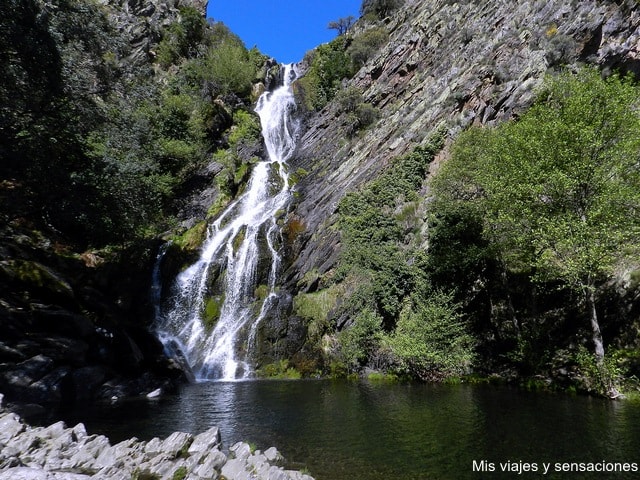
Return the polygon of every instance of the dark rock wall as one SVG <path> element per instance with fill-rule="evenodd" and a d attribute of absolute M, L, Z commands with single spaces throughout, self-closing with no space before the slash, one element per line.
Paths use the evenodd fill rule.
<path fill-rule="evenodd" d="M 75 252 L 56 231 L 41 232 L 27 220 L 0 226 L 0 390 L 11 402 L 60 403 L 143 394 L 160 387 L 171 390 L 183 377 L 181 370 L 164 356 L 162 346 L 148 329 L 153 313 L 150 297 L 151 274 L 158 244 L 153 242 L 120 248 L 115 252 Z M 176 20 L 181 6 L 194 6 L 205 14 L 206 4 L 199 0 L 113 0 L 101 3 L 111 24 L 128 46 L 128 56 L 121 60 L 125 72 L 141 68 L 152 68 L 153 48 L 160 39 L 162 28 Z"/>

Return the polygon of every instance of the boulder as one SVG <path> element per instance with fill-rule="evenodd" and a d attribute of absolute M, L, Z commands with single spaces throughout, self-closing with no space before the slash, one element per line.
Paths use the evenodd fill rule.
<path fill-rule="evenodd" d="M 8 444 L 6 443 L 24 430 L 24 426 L 21 422 L 19 417 L 14 413 L 4 413 L 0 418 L 0 444 Z"/>
<path fill-rule="evenodd" d="M 211 427 L 210 429 L 195 436 L 191 444 L 188 449 L 188 453 L 191 454 L 209 451 L 220 446 L 221 440 L 220 431 L 218 427 Z"/>
<path fill-rule="evenodd" d="M 160 453 L 167 456 L 169 458 L 176 458 L 185 455 L 188 451 L 189 446 L 192 444 L 194 438 L 191 434 L 182 432 L 174 432 L 162 442 L 160 449 Z"/>

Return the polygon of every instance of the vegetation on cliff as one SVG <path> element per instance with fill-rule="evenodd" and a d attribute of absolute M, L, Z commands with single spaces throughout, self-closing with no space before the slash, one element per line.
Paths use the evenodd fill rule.
<path fill-rule="evenodd" d="M 180 377 L 179 369 L 163 355 L 161 344 L 145 329 L 152 316 L 149 298 L 152 265 L 160 234 L 169 230 L 202 225 L 210 205 L 194 205 L 191 191 L 213 183 L 212 203 L 220 207 L 242 185 L 250 158 L 260 149 L 258 119 L 253 113 L 254 89 L 265 77 L 267 59 L 256 50 L 247 50 L 237 36 L 221 23 L 209 22 L 190 2 L 137 4 L 58 0 L 51 2 L 9 0 L 0 7 L 0 56 L 4 69 L 0 81 L 0 385 L 6 394 L 24 401 L 68 401 L 144 393 L 161 386 L 170 388 L 166 379 Z M 178 247 L 193 248 L 195 231 L 187 231 Z M 196 217 L 182 228 L 177 222 Z"/>
<path fill-rule="evenodd" d="M 468 371 L 527 385 L 574 389 L 615 396 L 617 387 L 629 391 L 640 372 L 638 359 L 637 209 L 635 196 L 620 202 L 618 195 L 634 191 L 635 173 L 619 174 L 625 154 L 633 173 L 639 149 L 628 132 L 637 131 L 637 87 L 634 79 L 612 76 L 612 72 L 638 72 L 634 42 L 638 37 L 638 21 L 632 20 L 636 2 L 574 2 L 487 4 L 481 14 L 471 3 L 442 1 L 409 3 L 389 16 L 371 11 L 346 33 L 345 55 L 362 33 L 380 27 L 389 39 L 376 49 L 352 78 L 334 82 L 335 94 L 322 109 L 309 115 L 309 127 L 301 144 L 299 165 L 309 172 L 300 187 L 305 196 L 299 206 L 308 229 L 297 242 L 304 246 L 289 273 L 294 293 L 294 314 L 309 322 L 308 345 L 316 345 L 317 366 L 325 371 L 365 373 L 375 368 L 434 380 Z M 426 143 L 429 131 L 439 124 L 447 125 L 447 144 L 420 181 L 377 212 L 364 198 L 383 177 L 404 174 L 400 166 L 415 147 Z M 453 371 L 443 368 L 444 362 L 420 347 L 444 345 L 439 338 L 430 337 L 429 322 L 455 333 L 471 355 L 458 355 Z M 409 368 L 401 356 L 401 342 L 391 342 L 397 331 L 417 340 L 412 351 L 431 368 Z M 358 103 L 369 104 L 380 119 L 361 130 L 348 127 Z M 572 223 L 577 214 L 569 209 L 583 193 L 590 209 L 583 223 Z M 485 183 L 456 181 L 468 174 L 471 157 Z M 614 177 L 603 172 L 604 165 L 626 150 L 613 164 Z M 597 168 L 588 163 L 596 160 L 601 148 L 605 158 Z M 532 166 L 526 163 L 536 152 L 543 157 Z M 495 153 L 491 168 L 479 165 Z M 624 188 L 609 181 L 613 178 L 629 182 Z M 529 174 L 529 187 L 516 185 Z M 324 138 L 342 138 L 328 147 Z M 452 342 L 445 353 L 458 351 Z M 400 325 L 411 318 L 411 328 Z M 555 189 L 553 196 L 540 188 Z"/>
<path fill-rule="evenodd" d="M 510 21 L 504 39 L 475 36 L 470 26 L 454 31 L 461 45 L 491 45 L 480 71 L 465 70 L 465 82 L 458 67 L 425 73 L 424 51 L 439 59 L 440 28 L 457 22 L 434 21 L 437 29 L 404 38 L 397 54 L 388 49 L 393 13 L 404 3 L 399 0 L 365 0 L 358 24 L 348 21 L 336 39 L 311 51 L 304 60 L 306 75 L 293 86 L 309 117 L 325 113 L 331 118 L 314 133 L 322 141 L 335 143 L 323 151 L 350 150 L 391 112 L 388 130 L 375 131 L 357 153 L 373 158 L 350 166 L 349 193 L 323 197 L 314 206 L 337 205 L 327 232 L 305 232 L 307 219 L 293 212 L 285 232 L 289 244 L 306 242 L 306 234 L 340 239 L 338 261 L 322 271 L 306 270 L 293 291 L 292 315 L 306 323 L 306 346 L 297 358 L 274 363 L 273 374 L 361 372 L 369 367 L 431 381 L 472 372 L 509 378 L 553 379 L 557 385 L 615 396 L 626 378 L 640 377 L 637 303 L 623 297 L 638 288 L 639 90 L 635 80 L 587 68 L 550 74 L 530 111 L 519 113 L 533 95 L 538 66 L 534 58 L 512 52 L 541 52 L 534 43 L 545 45 L 544 68 L 593 59 L 603 34 L 567 36 L 559 25 Z M 180 251 L 166 262 L 168 276 L 180 269 L 184 254 L 199 248 L 207 223 L 241 189 L 261 144 L 259 123 L 251 109 L 269 65 L 257 49 L 248 50 L 222 23 L 207 22 L 197 10 L 185 3 L 155 28 L 142 61 L 113 19 L 114 5 L 99 2 L 7 0 L 0 16 L 0 57 L 5 68 L 0 78 L 0 287 L 0 329 L 21 339 L 28 321 L 56 319 L 55 329 L 77 321 L 90 328 L 118 323 L 117 314 L 137 312 L 136 297 L 146 295 L 148 284 L 135 274 L 114 286 L 134 257 L 141 271 L 148 274 L 153 240 L 168 230 L 178 231 L 172 248 Z M 448 135 L 462 132 L 446 150 L 451 155 L 430 183 L 431 168 Z M 39 349 L 32 345 L 27 353 L 3 350 L 0 360 L 15 363 Z M 411 80 L 421 75 L 441 79 L 431 90 Z M 210 195 L 195 208 L 188 199 L 194 191 L 208 190 Z M 219 298 L 205 306 L 211 324 L 218 314 Z M 468 6 L 455 4 L 448 10 L 464 21 Z M 494 123 L 515 113 L 520 117 L 498 125 L 467 128 L 471 124 Z M 329 123 L 336 123 L 343 138 L 326 138 Z M 397 111 L 391 108 L 398 85 L 405 89 Z M 452 123 L 441 129 L 433 126 L 451 112 Z M 391 71 L 384 71 L 386 58 L 369 61 L 382 52 L 390 58 Z M 296 170 L 313 181 L 315 166 Z M 56 369 L 62 361 L 47 349 Z M 365 181 L 366 168 L 376 173 Z M 434 120 L 426 129 L 422 117 Z M 435 97 L 429 105 L 421 96 Z"/>
<path fill-rule="evenodd" d="M 614 75 L 603 80 L 596 69 L 587 68 L 576 73 L 564 73 L 547 81 L 536 104 L 518 120 L 505 123 L 495 128 L 473 128 L 464 133 L 453 146 L 451 160 L 445 164 L 433 183 L 435 196 L 431 254 L 441 279 L 459 279 L 464 265 L 465 274 L 478 280 L 484 277 L 489 264 L 493 265 L 493 275 L 503 276 L 502 291 L 513 325 L 512 337 L 525 363 L 531 360 L 528 351 L 538 352 L 543 336 L 552 344 L 545 354 L 552 357 L 560 339 L 554 335 L 549 339 L 550 329 L 564 328 L 581 332 L 578 342 L 593 351 L 593 363 L 598 374 L 588 387 L 615 397 L 619 371 L 606 362 L 599 303 L 605 288 L 615 282 L 619 272 L 634 268 L 639 247 L 640 174 L 637 161 L 640 148 L 638 102 L 640 90 L 633 80 Z M 556 325 L 536 325 L 535 317 L 540 318 L 551 305 L 544 298 L 553 295 L 564 299 L 575 308 L 573 312 L 555 320 Z M 457 283 L 450 285 L 468 299 L 472 294 L 469 283 Z M 513 285 L 528 285 L 515 306 Z M 608 338 L 615 338 L 620 325 L 606 325 Z M 458 236 L 461 231 L 467 232 L 467 240 Z M 584 376 L 586 364 L 577 366 Z"/>
<path fill-rule="evenodd" d="M 625 272 L 634 272 L 639 245 L 640 177 L 636 163 L 640 152 L 638 103 L 639 89 L 633 78 L 613 75 L 603 79 L 597 69 L 585 67 L 577 72 L 563 72 L 547 79 L 534 106 L 519 118 L 493 127 L 473 127 L 461 134 L 449 148 L 451 156 L 429 183 L 429 196 L 422 189 L 430 161 L 443 144 L 437 135 L 429 147 L 400 158 L 359 192 L 347 193 L 338 209 L 343 248 L 337 268 L 318 281 L 322 292 L 343 284 L 344 298 L 327 306 L 326 332 L 338 342 L 324 354 L 353 372 L 368 367 L 434 380 L 471 371 L 528 377 L 552 378 L 561 385 L 616 397 L 625 378 L 637 375 L 633 344 L 624 344 L 634 326 L 632 317 L 615 315 L 615 290 Z M 613 345 L 605 356 L 605 344 Z"/>
<path fill-rule="evenodd" d="M 69 242 L 82 248 L 121 243 L 168 227 L 177 204 L 195 173 L 211 161 L 211 152 L 226 145 L 226 132 L 233 125 L 235 110 L 250 110 L 252 86 L 266 59 L 256 50 L 249 51 L 222 23 L 207 23 L 200 12 L 189 6 L 181 7 L 175 19 L 160 34 L 160 40 L 144 65 L 133 67 L 127 57 L 131 47 L 118 32 L 108 7 L 91 2 L 69 2 L 62 0 L 46 5 L 34 1 L 10 2 L 3 13 L 2 48 L 6 70 L 0 81 L 0 102 L 2 110 L 2 195 L 10 201 L 3 202 L 2 215 L 9 224 L 19 218 L 61 234 Z"/>

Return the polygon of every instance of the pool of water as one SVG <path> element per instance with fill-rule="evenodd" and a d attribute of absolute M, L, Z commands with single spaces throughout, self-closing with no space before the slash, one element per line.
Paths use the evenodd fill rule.
<path fill-rule="evenodd" d="M 493 386 L 400 384 L 317 380 L 310 381 L 258 381 L 202 383 L 185 387 L 180 394 L 153 401 L 130 401 L 66 412 L 63 418 L 70 424 L 83 421 L 90 432 L 106 434 L 115 442 L 133 436 L 143 439 L 166 436 L 177 430 L 198 434 L 214 425 L 219 425 L 226 448 L 238 441 L 248 441 L 262 450 L 275 445 L 295 469 L 305 469 L 318 480 L 396 480 L 508 478 L 640 479 L 640 472 L 628 471 L 640 467 L 640 405 L 558 394 L 524 392 L 520 390 Z M 613 468 L 618 472 L 586 472 L 581 470 Z M 503 474 L 503 465 L 511 470 Z"/>

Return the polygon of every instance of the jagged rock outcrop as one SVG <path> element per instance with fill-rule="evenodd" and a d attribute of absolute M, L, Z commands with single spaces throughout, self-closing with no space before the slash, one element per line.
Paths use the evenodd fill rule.
<path fill-rule="evenodd" d="M 101 4 L 108 11 L 110 19 L 122 37 L 129 47 L 128 57 L 124 60 L 133 68 L 147 65 L 155 55 L 154 49 L 161 37 L 162 30 L 168 26 L 178 18 L 180 7 L 190 6 L 205 14 L 207 4 L 207 0 L 153 0 L 149 1 L 135 0 L 101 0 Z"/>
<path fill-rule="evenodd" d="M 313 480 L 312 476 L 278 466 L 284 459 L 274 446 L 263 452 L 259 450 L 253 451 L 247 443 L 239 442 L 230 447 L 228 454 L 223 453 L 220 431 L 216 426 L 196 435 L 177 431 L 164 439 L 154 438 L 149 441 L 143 441 L 133 438 L 111 445 L 109 439 L 103 435 L 89 434 L 82 423 L 70 428 L 61 421 L 45 427 L 32 427 L 24 423 L 19 416 L 3 409 L 2 402 L 3 397 L 0 393 L 0 480 L 78 480 L 91 478 L 121 480 L 136 478 L 170 479 L 183 478 L 199 480 L 224 478 L 228 480 Z"/>
<path fill-rule="evenodd" d="M 409 0 L 402 9 L 384 21 L 391 40 L 345 84 L 361 90 L 364 100 L 380 110 L 380 120 L 360 135 L 350 139 L 345 134 L 344 120 L 336 106 L 330 103 L 321 111 L 308 116 L 297 154 L 290 162 L 293 170 L 303 169 L 306 173 L 297 186 L 298 201 L 293 212 L 304 227 L 292 245 L 292 262 L 286 273 L 286 285 L 291 291 L 315 289 L 310 281 L 334 267 L 340 249 L 340 236 L 334 227 L 336 207 L 345 193 L 356 190 L 388 166 L 391 159 L 403 155 L 427 140 L 429 132 L 444 124 L 451 137 L 470 124 L 491 124 L 516 116 L 530 105 L 546 72 L 562 65 L 597 64 L 606 72 L 615 69 L 640 74 L 640 6 L 634 1 L 611 2 L 599 0 L 570 1 L 564 0 L 521 2 L 498 1 L 494 2 L 437 0 L 425 1 Z"/>

